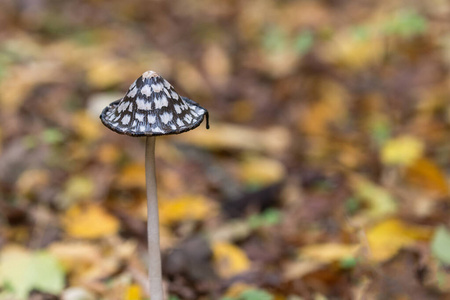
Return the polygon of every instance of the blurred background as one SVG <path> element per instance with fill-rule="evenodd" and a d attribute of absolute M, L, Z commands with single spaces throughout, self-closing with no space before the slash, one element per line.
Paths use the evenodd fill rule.
<path fill-rule="evenodd" d="M 309 0 L 177 0 L 173 1 L 115 0 L 0 0 L 0 299 L 55 299 L 76 300 L 111 299 L 146 300 L 146 212 L 144 162 L 144 139 L 118 135 L 102 125 L 98 117 L 103 107 L 124 95 L 130 84 L 146 70 L 154 70 L 168 80 L 181 95 L 188 96 L 209 110 L 211 129 L 203 127 L 181 135 L 158 138 L 156 152 L 164 280 L 170 299 L 274 300 L 371 299 L 450 299 L 450 211 L 449 192 L 450 164 L 450 2 L 443 0 L 416 1 L 388 0 L 377 1 Z"/>

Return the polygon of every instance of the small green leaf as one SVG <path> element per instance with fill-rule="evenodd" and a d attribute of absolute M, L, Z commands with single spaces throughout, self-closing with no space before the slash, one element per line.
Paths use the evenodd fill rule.
<path fill-rule="evenodd" d="M 278 209 L 270 208 L 266 210 L 265 210 L 263 214 L 264 225 L 270 226 L 271 225 L 275 225 L 281 222 L 282 216 L 281 212 Z"/>
<path fill-rule="evenodd" d="M 450 265 L 450 233 L 444 226 L 440 226 L 436 231 L 431 242 L 431 248 L 433 255 L 443 263 L 447 265 Z"/>
<path fill-rule="evenodd" d="M 340 260 L 339 264 L 342 269 L 350 269 L 354 268 L 357 264 L 357 259 L 354 257 L 347 257 Z"/>
<path fill-rule="evenodd" d="M 238 298 L 241 300 L 273 300 L 274 298 L 272 295 L 262 290 L 256 289 L 250 289 L 241 293 L 240 297 Z"/>
<path fill-rule="evenodd" d="M 294 42 L 294 46 L 296 50 L 299 54 L 304 54 L 308 52 L 312 47 L 314 43 L 314 37 L 312 32 L 310 31 L 304 31 L 298 35 Z"/>
<path fill-rule="evenodd" d="M 64 136 L 62 132 L 56 128 L 47 128 L 42 134 L 43 141 L 49 144 L 56 144 L 61 142 L 64 140 Z"/>

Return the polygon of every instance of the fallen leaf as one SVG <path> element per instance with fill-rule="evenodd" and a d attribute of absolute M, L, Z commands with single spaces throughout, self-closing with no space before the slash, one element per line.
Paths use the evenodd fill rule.
<path fill-rule="evenodd" d="M 401 248 L 413 245 L 418 241 L 425 241 L 429 239 L 431 235 L 431 231 L 429 227 L 420 226 L 404 223 L 403 221 L 396 219 L 388 219 L 379 223 L 367 230 L 367 238 L 369 245 L 369 257 L 376 262 L 382 262 L 394 256 Z"/>
<path fill-rule="evenodd" d="M 278 155 L 286 151 L 290 145 L 291 141 L 291 136 L 288 130 L 282 127 L 270 127 L 263 130 L 259 130 L 244 126 L 214 122 L 214 130 L 205 131 L 203 130 L 195 130 L 183 135 L 177 137 L 177 140 L 181 140 L 186 143 L 214 150 L 243 150 L 264 151 Z"/>
<path fill-rule="evenodd" d="M 375 34 L 371 24 L 363 24 L 356 27 L 338 32 L 330 43 L 332 43 L 323 48 L 322 55 L 326 60 L 334 64 L 339 63 L 356 70 L 361 69 L 371 64 L 379 62 L 383 58 L 385 44 L 384 43 L 383 38 L 376 34 Z"/>
<path fill-rule="evenodd" d="M 319 244 L 302 247 L 299 251 L 300 258 L 308 259 L 324 263 L 329 263 L 356 256 L 361 245 L 342 244 L 336 243 L 326 243 L 324 244 Z"/>
<path fill-rule="evenodd" d="M 418 159 L 422 157 L 424 150 L 424 143 L 415 137 L 405 135 L 387 141 L 381 150 L 381 160 L 384 164 L 389 165 L 395 165 L 408 166 L 414 163 Z"/>
<path fill-rule="evenodd" d="M 247 290 L 255 288 L 254 287 L 254 286 L 241 282 L 237 281 L 237 282 L 231 285 L 228 289 L 224 295 L 224 297 L 233 299 L 238 298 L 241 294 L 243 292 Z"/>
<path fill-rule="evenodd" d="M 444 196 L 448 195 L 449 189 L 445 173 L 441 170 L 439 166 L 432 161 L 426 158 L 422 158 L 417 160 L 411 165 L 407 168 L 406 173 L 406 177 L 408 181 L 416 187 L 420 187 L 424 189 L 437 196 Z"/>
<path fill-rule="evenodd" d="M 128 286 L 126 290 L 125 296 L 125 300 L 141 300 L 142 298 L 142 292 L 140 286 L 136 284 L 131 284 L 133 285 Z"/>
<path fill-rule="evenodd" d="M 397 202 L 389 192 L 384 188 L 373 183 L 368 180 L 361 177 L 353 177 L 351 180 L 351 185 L 357 197 L 363 201 L 368 207 L 365 212 L 369 218 L 374 218 L 383 217 L 387 215 L 395 213 L 397 210 Z"/>
<path fill-rule="evenodd" d="M 87 200 L 91 198 L 93 194 L 95 188 L 94 183 L 92 179 L 85 176 L 80 175 L 72 177 L 66 182 L 62 198 L 64 203 L 68 205 L 75 203 L 82 200 Z"/>
<path fill-rule="evenodd" d="M 137 247 L 135 242 L 131 241 L 124 241 L 118 238 L 113 237 L 100 245 L 98 243 L 81 241 L 59 242 L 55 242 L 48 247 L 50 253 L 56 257 L 66 271 L 70 275 L 69 279 L 70 285 L 84 285 L 102 278 L 106 278 L 117 271 L 124 262 L 134 255 Z"/>
<path fill-rule="evenodd" d="M 192 195 L 186 195 L 170 200 L 163 200 L 159 202 L 159 209 L 160 223 L 165 225 L 169 225 L 178 222 L 188 220 L 201 220 L 207 217 L 212 217 L 217 214 L 217 208 L 215 204 L 206 198 L 202 196 Z"/>
<path fill-rule="evenodd" d="M 290 263 L 285 266 L 283 273 L 283 278 L 286 280 L 292 280 L 301 278 L 306 275 L 312 272 L 319 270 L 324 267 L 324 263 L 318 262 L 319 261 L 307 260 L 301 260 L 303 261 L 292 262 L 288 262 Z"/>
<path fill-rule="evenodd" d="M 138 188 L 145 189 L 146 185 L 145 176 L 145 168 L 144 164 L 130 164 L 125 166 L 117 176 L 117 186 L 121 189 L 127 189 Z"/>
<path fill-rule="evenodd" d="M 437 258 L 443 263 L 447 265 L 450 265 L 450 231 L 447 230 L 444 226 L 440 226 L 436 231 L 432 239 L 431 244 L 431 248 L 433 255 Z"/>
<path fill-rule="evenodd" d="M 115 234 L 119 229 L 119 222 L 116 218 L 105 211 L 101 206 L 94 204 L 90 204 L 84 206 L 76 205 L 67 210 L 62 220 L 65 229 L 68 234 L 74 237 L 92 239 L 103 237 Z"/>
<path fill-rule="evenodd" d="M 303 112 L 298 120 L 298 127 L 308 134 L 320 136 L 330 134 L 330 126 L 334 125 L 338 125 L 347 118 L 347 103 L 349 95 L 344 87 L 332 81 L 326 81 L 320 82 L 320 87 L 317 101 L 313 103 Z"/>
<path fill-rule="evenodd" d="M 246 185 L 257 186 L 266 186 L 278 182 L 283 179 L 286 173 L 284 165 L 277 160 L 261 156 L 254 155 L 245 157 L 243 161 L 240 165 L 240 176 L 242 180 Z"/>
<path fill-rule="evenodd" d="M 245 252 L 244 252 L 238 247 L 232 244 L 224 242 L 214 242 L 212 245 L 214 260 L 215 265 L 218 272 L 223 278 L 229 278 L 249 270 L 250 266 L 250 262 Z"/>
<path fill-rule="evenodd" d="M 20 247 L 14 246 L 9 246 L 4 248 L 0 254 L 0 284 L 6 285 L 12 290 L 14 295 L 19 299 L 27 299 L 30 291 L 34 289 L 53 294 L 57 294 L 61 292 L 65 284 L 64 279 L 65 275 L 56 258 L 47 252 L 42 251 L 30 252 Z"/>

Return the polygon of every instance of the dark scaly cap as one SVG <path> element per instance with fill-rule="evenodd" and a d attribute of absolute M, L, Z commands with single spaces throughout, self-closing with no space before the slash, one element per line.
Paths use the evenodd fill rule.
<path fill-rule="evenodd" d="M 199 126 L 206 115 L 206 128 L 209 129 L 209 118 L 208 111 L 192 100 L 188 98 L 180 96 L 168 81 L 163 78 L 153 71 L 145 71 L 130 87 L 127 93 L 123 98 L 111 103 L 101 113 L 100 118 L 103 124 L 110 129 L 118 133 L 133 136 L 155 136 L 173 134 L 177 134 L 191 130 Z"/>

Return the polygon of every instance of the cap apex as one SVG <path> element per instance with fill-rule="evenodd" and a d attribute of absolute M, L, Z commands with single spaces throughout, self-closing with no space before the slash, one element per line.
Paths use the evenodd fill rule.
<path fill-rule="evenodd" d="M 144 72 L 142 75 L 143 78 L 147 78 L 158 77 L 159 75 L 155 72 L 151 70 Z"/>

